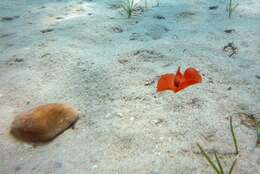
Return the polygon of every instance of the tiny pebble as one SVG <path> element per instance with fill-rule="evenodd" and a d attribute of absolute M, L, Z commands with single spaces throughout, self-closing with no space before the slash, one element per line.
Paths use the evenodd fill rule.
<path fill-rule="evenodd" d="M 110 114 L 107 114 L 106 113 L 105 118 L 109 118 L 110 116 Z"/>
<path fill-rule="evenodd" d="M 117 113 L 117 116 L 121 118 L 123 117 L 123 114 L 121 113 Z"/>
<path fill-rule="evenodd" d="M 92 168 L 97 168 L 98 166 L 97 165 L 93 165 Z"/>

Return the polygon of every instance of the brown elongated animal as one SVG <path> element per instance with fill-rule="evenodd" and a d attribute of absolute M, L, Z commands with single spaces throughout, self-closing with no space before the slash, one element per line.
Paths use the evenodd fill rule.
<path fill-rule="evenodd" d="M 12 123 L 10 132 L 17 138 L 25 141 L 36 142 L 42 142 L 51 140 L 64 131 L 77 121 L 78 117 L 78 113 L 71 107 L 64 104 L 60 104 L 54 103 L 52 104 L 42 105 L 32 109 L 17 116 Z"/>

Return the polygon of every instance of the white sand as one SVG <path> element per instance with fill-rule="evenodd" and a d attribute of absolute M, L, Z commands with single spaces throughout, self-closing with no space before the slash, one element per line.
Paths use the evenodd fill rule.
<path fill-rule="evenodd" d="M 201 155 L 195 144 L 199 142 L 208 151 L 218 151 L 226 171 L 231 165 L 234 150 L 227 117 L 233 116 L 234 123 L 241 152 L 234 173 L 243 174 L 260 174 L 260 153 L 255 149 L 256 131 L 241 124 L 238 112 L 260 113 L 260 80 L 255 77 L 260 74 L 260 0 L 241 0 L 231 19 L 227 17 L 224 0 L 161 0 L 161 7 L 152 7 L 157 1 L 149 1 L 149 10 L 129 19 L 122 15 L 116 5 L 120 1 L 108 0 L 79 1 L 27 0 L 0 0 L 0 16 L 21 16 L 11 21 L 0 21 L 0 154 L 0 174 L 27 174 L 31 173 L 38 174 L 52 173 L 59 174 L 192 174 L 207 174 L 213 172 Z M 50 143 L 36 147 L 13 139 L 7 132 L 15 114 L 37 105 L 51 102 L 69 103 L 82 112 L 74 130 L 70 129 Z M 155 83 L 145 86 L 146 82 L 156 81 L 161 74 L 175 71 L 179 65 L 184 69 L 189 66 L 196 67 L 204 75 L 203 83 L 184 90 L 177 94 L 170 92 L 159 94 L 155 92 Z M 231 41 L 239 48 L 237 54 L 230 57 L 221 49 Z M 225 34 L 224 29 L 236 29 L 232 34 Z M 122 28 L 124 32 L 118 33 L 113 31 L 114 27 Z M 207 9 L 213 5 L 218 5 L 219 9 L 213 10 Z M 55 29 L 46 33 L 39 32 L 46 29 Z M 165 17 L 165 19 L 156 19 L 158 15 Z"/>

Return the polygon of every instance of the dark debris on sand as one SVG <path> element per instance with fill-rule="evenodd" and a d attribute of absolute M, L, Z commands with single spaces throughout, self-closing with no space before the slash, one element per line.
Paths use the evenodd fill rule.
<path fill-rule="evenodd" d="M 223 51 L 228 53 L 228 56 L 231 57 L 236 54 L 237 54 L 238 50 L 238 49 L 234 44 L 233 42 L 229 42 L 228 44 L 223 47 Z"/>
<path fill-rule="evenodd" d="M 20 17 L 21 16 L 6 16 L 4 17 L 0 17 L 2 21 L 11 21 Z"/>

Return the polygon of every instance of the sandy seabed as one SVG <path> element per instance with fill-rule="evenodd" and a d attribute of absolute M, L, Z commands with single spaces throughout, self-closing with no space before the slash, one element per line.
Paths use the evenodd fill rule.
<path fill-rule="evenodd" d="M 235 156 L 228 118 L 232 115 L 240 149 L 240 153 L 234 173 L 241 174 L 260 174 L 260 153 L 256 146 L 256 130 L 244 123 L 248 113 L 260 121 L 260 49 L 260 0 L 236 0 L 239 4 L 230 19 L 227 15 L 225 0 L 160 0 L 160 6 L 156 7 L 156 1 L 148 1 L 148 9 L 139 8 L 136 15 L 128 20 L 119 7 L 120 1 L 112 0 L 72 0 L 0 0 L 0 78 L 0 174 L 48 174 L 173 174 L 203 174 L 214 173 L 197 149 L 196 143 L 200 143 L 208 152 L 216 152 L 220 155 L 224 168 L 228 170 Z M 48 144 L 38 146 L 19 142 L 9 135 L 9 127 L 16 114 L 37 105 L 54 102 L 67 103 L 72 105 L 80 111 L 80 118 L 74 129 L 70 129 Z M 197 68 L 203 76 L 203 83 L 188 88 L 177 94 L 170 92 L 156 93 L 155 88 L 158 78 L 161 74 L 175 71 L 179 65 L 184 69 L 190 66 Z M 232 55 L 232 48 L 222 49 L 232 41 L 236 52 Z M 217 9 L 209 10 L 209 6 L 218 6 Z M 145 3 L 139 2 L 140 7 Z M 227 34 L 225 30 L 232 30 Z"/>

